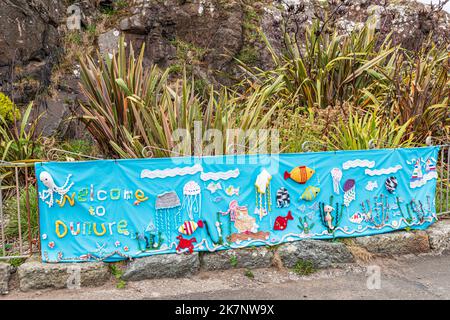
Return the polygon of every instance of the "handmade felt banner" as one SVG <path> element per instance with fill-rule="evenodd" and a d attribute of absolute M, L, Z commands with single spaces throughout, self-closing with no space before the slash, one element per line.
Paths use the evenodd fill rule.
<path fill-rule="evenodd" d="M 36 175 L 38 180 L 41 244 L 43 261 L 50 262 L 112 261 L 165 253 L 187 253 L 266 245 L 272 245 L 305 239 L 328 239 L 336 237 L 352 237 L 376 234 L 407 228 L 424 229 L 436 220 L 435 203 L 437 146 L 422 148 L 324 152 L 296 154 L 232 156 L 89 161 L 83 162 L 48 162 L 36 164 Z"/>

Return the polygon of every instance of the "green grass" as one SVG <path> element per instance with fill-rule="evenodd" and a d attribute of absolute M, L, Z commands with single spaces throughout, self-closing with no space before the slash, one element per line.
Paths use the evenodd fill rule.
<path fill-rule="evenodd" d="M 93 155 L 94 149 L 94 147 L 92 143 L 88 141 L 80 139 L 73 139 L 75 140 L 71 140 L 63 142 L 62 142 L 59 148 L 70 152 L 77 153 L 83 155 L 89 155 L 87 156 Z"/>
<path fill-rule="evenodd" d="M 111 273 L 116 279 L 116 288 L 119 289 L 124 289 L 126 286 L 126 281 L 122 279 L 123 271 L 122 269 L 115 264 L 110 263 L 108 266 Z"/>
<path fill-rule="evenodd" d="M 240 60 L 242 63 L 246 64 L 251 65 L 255 64 L 258 60 L 258 54 L 255 48 L 250 46 L 246 46 L 240 51 L 236 57 L 236 59 Z"/>
<path fill-rule="evenodd" d="M 246 269 L 244 272 L 244 275 L 249 278 L 252 279 L 254 279 L 254 275 L 252 271 L 250 269 Z"/>
<path fill-rule="evenodd" d="M 71 43 L 77 45 L 81 45 L 82 43 L 82 39 L 81 35 L 78 30 L 77 32 L 76 30 L 74 31 L 68 32 L 66 35 L 66 42 Z"/>
<path fill-rule="evenodd" d="M 20 201 L 19 201 L 21 213 L 20 217 L 20 221 L 22 234 L 22 239 L 28 239 L 29 232 L 31 232 L 32 239 L 37 239 L 39 231 L 38 222 L 37 194 L 36 190 L 34 186 L 29 186 L 29 194 L 30 216 L 30 228 L 28 228 L 28 222 L 26 200 L 26 192 L 24 188 L 20 191 Z M 16 196 L 13 196 L 6 201 L 4 209 L 6 215 L 8 215 L 10 219 L 5 231 L 6 237 L 11 238 L 17 238 L 19 235 L 19 221 L 17 213 L 17 200 Z"/>
<path fill-rule="evenodd" d="M 10 259 L 10 265 L 14 267 L 18 267 L 23 264 L 26 260 L 25 258 L 14 258 Z"/>
<path fill-rule="evenodd" d="M 301 260 L 298 260 L 293 269 L 293 273 L 294 272 L 299 275 L 306 276 L 304 275 L 309 275 L 317 271 L 312 261 L 308 260 L 304 260 L 300 259 Z"/>

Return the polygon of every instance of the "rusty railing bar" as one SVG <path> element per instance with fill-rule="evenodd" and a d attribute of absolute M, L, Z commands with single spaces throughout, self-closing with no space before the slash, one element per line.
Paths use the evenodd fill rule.
<path fill-rule="evenodd" d="M 20 201 L 19 179 L 18 167 L 15 167 L 16 188 L 16 193 L 17 209 L 18 227 L 19 239 L 19 243 L 20 249 L 19 250 L 20 254 L 23 254 L 23 246 L 22 237 L 21 220 Z"/>
<path fill-rule="evenodd" d="M 37 207 L 36 205 L 37 211 L 37 222 L 38 226 L 37 231 L 37 243 L 39 254 L 41 251 L 41 236 L 40 219 L 40 215 L 39 200 L 39 196 L 38 183 L 36 183 L 35 186 L 36 191 L 36 195 Z"/>
<path fill-rule="evenodd" d="M 25 188 L 26 202 L 27 214 L 28 232 L 28 236 L 30 255 L 31 255 L 33 251 L 33 247 L 31 229 L 31 215 L 30 208 L 29 189 L 29 185 L 28 178 L 29 180 L 28 173 L 28 167 L 25 167 Z"/>
<path fill-rule="evenodd" d="M 448 197 L 450 182 L 450 146 L 448 146 L 447 149 L 447 190 L 447 196 L 445 204 L 447 214 L 449 211 L 448 201 Z"/>
<path fill-rule="evenodd" d="M 0 175 L 0 216 L 1 230 L 2 246 L 3 256 L 6 256 L 6 246 L 5 242 L 4 225 L 3 203 L 2 196 L 3 198 L 2 191 L 2 185 L 3 179 Z"/>
<path fill-rule="evenodd" d="M 19 255 L 15 256 L 0 256 L 0 261 L 2 260 L 6 260 L 20 258 L 28 258 L 32 255 Z"/>

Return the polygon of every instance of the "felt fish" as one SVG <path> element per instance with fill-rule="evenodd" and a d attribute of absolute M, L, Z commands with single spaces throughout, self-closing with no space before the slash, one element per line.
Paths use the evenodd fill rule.
<path fill-rule="evenodd" d="M 364 219 L 362 214 L 358 212 L 354 213 L 349 219 L 349 221 L 356 224 L 360 224 L 362 223 Z"/>
<path fill-rule="evenodd" d="M 290 210 L 287 215 L 288 216 L 282 217 L 284 216 L 278 216 L 275 221 L 274 226 L 274 230 L 285 230 L 287 226 L 288 220 L 293 220 L 293 217 Z"/>
<path fill-rule="evenodd" d="M 398 185 L 398 181 L 397 181 L 396 177 L 392 176 L 392 177 L 387 178 L 385 182 L 385 186 L 387 191 L 392 194 L 393 193 L 394 193 Z"/>
<path fill-rule="evenodd" d="M 235 188 L 235 187 L 230 185 L 230 186 L 226 188 L 225 192 L 228 196 L 232 196 L 235 195 L 239 196 L 239 187 Z"/>
<path fill-rule="evenodd" d="M 305 184 L 313 175 L 315 172 L 314 170 L 308 167 L 304 166 L 300 166 L 293 169 L 289 172 L 285 171 L 284 176 L 285 181 L 286 179 L 290 178 L 296 182 L 301 184 Z"/>
<path fill-rule="evenodd" d="M 193 234 L 197 228 L 203 228 L 204 224 L 202 220 L 199 220 L 197 223 L 193 221 L 185 221 L 178 229 L 179 232 L 183 234 L 188 236 Z"/>
<path fill-rule="evenodd" d="M 310 201 L 314 200 L 319 193 L 320 192 L 320 188 L 313 186 L 308 186 L 305 190 L 301 196 L 301 199 L 306 201 Z"/>
<path fill-rule="evenodd" d="M 214 183 L 215 182 L 210 182 L 207 187 L 207 191 L 208 190 L 213 194 L 218 190 L 222 190 L 222 187 L 220 182 Z"/>
<path fill-rule="evenodd" d="M 281 189 L 278 189 L 276 196 L 277 207 L 280 208 L 288 207 L 290 204 L 290 197 L 289 193 L 287 189 L 283 187 L 279 188 Z"/>

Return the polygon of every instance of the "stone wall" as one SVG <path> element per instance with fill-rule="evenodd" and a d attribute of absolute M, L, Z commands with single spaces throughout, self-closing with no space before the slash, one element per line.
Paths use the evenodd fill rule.
<path fill-rule="evenodd" d="M 269 268 L 273 267 L 290 270 L 306 263 L 317 269 L 346 266 L 350 264 L 363 264 L 367 262 L 366 258 L 385 257 L 397 257 L 402 255 L 439 254 L 448 254 L 450 250 L 450 220 L 444 220 L 435 224 L 425 231 L 401 231 L 372 236 L 344 239 L 334 241 L 306 240 L 288 243 L 273 247 L 258 247 L 214 252 L 210 253 L 206 252 L 196 253 L 190 255 L 178 254 L 156 255 L 125 262 L 109 265 L 103 262 L 93 263 L 68 263 L 54 264 L 42 263 L 35 257 L 31 258 L 19 267 L 14 274 L 18 281 L 20 290 L 24 291 L 48 289 L 62 289 L 76 284 L 75 275 L 79 275 L 80 287 L 102 286 L 112 278 L 110 265 L 115 265 L 113 275 L 123 281 L 139 281 L 148 279 L 189 277 L 198 273 L 232 269 L 248 269 Z M 12 268 L 4 263 L 0 263 L 0 294 L 8 294 L 8 282 L 11 277 Z"/>

